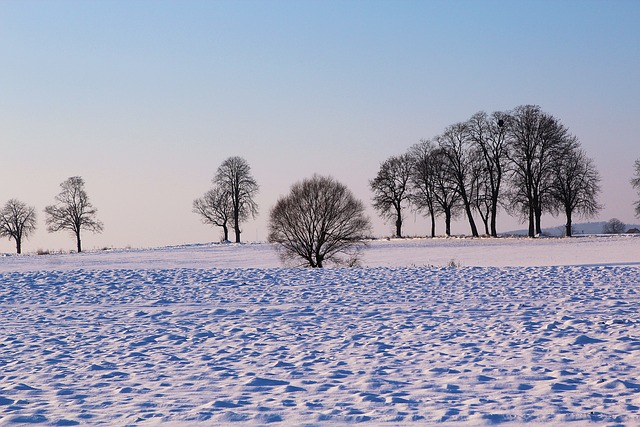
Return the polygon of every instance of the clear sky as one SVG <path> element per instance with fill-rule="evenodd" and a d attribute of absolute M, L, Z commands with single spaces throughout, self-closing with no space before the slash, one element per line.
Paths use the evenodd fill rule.
<path fill-rule="evenodd" d="M 84 247 L 140 247 L 218 241 L 221 232 L 203 224 L 191 210 L 193 200 L 205 193 L 220 162 L 235 154 L 247 159 L 260 186 L 260 217 L 244 225 L 243 240 L 265 240 L 268 211 L 292 183 L 316 173 L 329 174 L 343 182 L 370 207 L 369 181 L 387 157 L 403 153 L 413 144 L 441 133 L 447 125 L 468 119 L 476 111 L 506 110 L 522 104 L 537 104 L 563 121 L 595 161 L 603 179 L 601 221 L 616 217 L 627 223 L 634 222 L 632 203 L 636 196 L 629 183 L 635 159 L 640 158 L 640 1 L 383 1 L 331 0 L 251 1 L 120 1 L 0 0 L 0 205 L 15 197 L 37 208 L 40 227 L 23 249 L 74 249 L 74 240 L 66 233 L 47 234 L 43 210 L 59 191 L 59 184 L 70 176 L 80 175 L 106 229 L 101 235 L 84 234 Z M 427 225 L 419 216 L 406 212 L 406 234 L 427 234 Z M 377 236 L 391 235 L 392 224 L 382 222 L 369 207 Z M 523 227 L 516 220 L 501 214 L 499 232 Z M 0 252 L 14 251 L 13 241 L 0 241 Z M 549 218 L 542 226 L 562 225 L 563 218 Z M 461 221 L 453 231 L 468 234 L 468 225 Z"/>

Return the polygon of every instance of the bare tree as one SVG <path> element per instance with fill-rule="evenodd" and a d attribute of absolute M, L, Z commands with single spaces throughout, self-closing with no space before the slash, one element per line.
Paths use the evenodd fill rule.
<path fill-rule="evenodd" d="M 205 193 L 206 194 L 202 197 L 193 201 L 193 212 L 199 214 L 202 218 L 203 223 L 223 228 L 223 242 L 229 242 L 229 234 L 228 225 L 233 216 L 233 207 L 230 193 L 226 192 L 220 187 L 216 186 Z"/>
<path fill-rule="evenodd" d="M 606 234 L 620 234 L 625 232 L 626 226 L 623 222 L 616 218 L 611 218 L 603 227 L 603 233 Z"/>
<path fill-rule="evenodd" d="M 315 176 L 293 185 L 289 195 L 280 198 L 270 212 L 269 233 L 269 241 L 279 246 L 282 262 L 299 258 L 303 260 L 304 265 L 321 268 L 328 262 L 340 265 L 355 265 L 365 238 L 370 231 L 371 225 L 364 212 L 364 205 L 356 199 L 348 188 L 331 177 Z"/>
<path fill-rule="evenodd" d="M 572 216 L 576 213 L 586 218 L 594 217 L 602 208 L 597 199 L 600 189 L 600 176 L 593 162 L 582 149 L 577 148 L 577 141 L 573 146 L 563 157 L 559 158 L 554 169 L 554 174 L 551 186 L 551 193 L 558 206 L 558 209 L 563 210 L 566 216 L 566 236 L 570 237 L 572 233 Z"/>
<path fill-rule="evenodd" d="M 240 223 L 245 221 L 250 217 L 255 218 L 258 212 L 258 206 L 254 200 L 260 188 L 251 173 L 251 168 L 246 160 L 237 156 L 226 159 L 217 170 L 213 183 L 230 196 L 232 208 L 232 226 L 234 230 L 236 243 L 240 243 L 240 236 L 241 232 Z"/>
<path fill-rule="evenodd" d="M 561 158 L 570 145 L 571 140 L 565 127 L 555 117 L 543 112 L 538 106 L 526 105 L 517 107 L 510 115 L 510 125 L 508 129 L 508 142 L 511 147 L 508 154 L 511 165 L 511 199 L 511 211 L 520 211 L 522 215 L 528 219 L 529 227 L 528 235 L 532 237 L 541 233 L 541 219 L 543 211 L 553 211 L 553 203 L 550 193 L 553 180 L 553 169 L 557 163 L 556 159 Z"/>
<path fill-rule="evenodd" d="M 84 180 L 78 176 L 69 178 L 60 184 L 62 190 L 55 198 L 58 203 L 45 207 L 47 230 L 50 232 L 55 232 L 63 230 L 71 231 L 76 237 L 77 249 L 78 253 L 82 251 L 81 242 L 81 230 L 86 230 L 100 233 L 103 229 L 103 225 L 96 217 L 97 209 L 93 207 L 84 188 Z"/>
<path fill-rule="evenodd" d="M 477 152 L 471 149 L 467 123 L 459 123 L 454 125 L 449 126 L 442 135 L 437 138 L 439 146 L 447 160 L 446 164 L 448 174 L 456 186 L 456 190 L 461 198 L 469 223 L 473 237 L 479 237 L 472 211 L 472 202 L 475 197 L 473 193 L 476 186 L 474 180 L 479 176 L 475 169 L 478 165 L 477 158 Z"/>
<path fill-rule="evenodd" d="M 480 150 L 484 164 L 482 180 L 483 192 L 476 195 L 476 204 L 481 203 L 478 207 L 487 229 L 487 219 L 484 213 L 487 208 L 490 213 L 490 235 L 497 238 L 497 228 L 496 224 L 504 174 L 507 169 L 507 159 L 508 148 L 506 136 L 508 127 L 510 122 L 508 114 L 501 112 L 495 112 L 490 115 L 482 111 L 473 115 L 467 123 L 467 129 L 470 140 Z"/>
<path fill-rule="evenodd" d="M 442 213 L 445 218 L 445 232 L 446 236 L 451 236 L 451 223 L 453 218 L 457 217 L 462 210 L 462 206 L 456 183 L 448 172 L 450 168 L 448 165 L 449 160 L 442 149 L 438 148 L 432 153 L 432 160 L 434 165 L 433 183 L 434 181 L 433 192 L 436 207 L 436 211 Z"/>
<path fill-rule="evenodd" d="M 640 159 L 635 161 L 634 166 L 635 172 L 634 176 L 631 181 L 633 188 L 637 190 L 639 199 L 634 203 L 635 213 L 635 217 L 640 217 Z"/>
<path fill-rule="evenodd" d="M 393 156 L 382 163 L 376 177 L 369 182 L 371 190 L 374 194 L 373 201 L 374 208 L 385 218 L 395 220 L 396 237 L 402 238 L 403 209 L 409 198 L 409 181 L 411 177 L 412 169 L 412 162 L 409 154 L 404 154 L 399 156 Z"/>
<path fill-rule="evenodd" d="M 8 201 L 0 212 L 0 236 L 15 240 L 16 246 L 17 255 L 22 253 L 22 243 L 23 239 L 27 239 L 37 228 L 36 215 L 35 207 L 28 206 L 24 203 L 16 199 L 12 199 Z"/>
<path fill-rule="evenodd" d="M 411 159 L 412 166 L 410 184 L 410 193 L 409 198 L 418 211 L 425 211 L 430 216 L 431 224 L 431 237 L 435 237 L 436 226 L 437 206 L 435 191 L 436 182 L 435 178 L 438 166 L 436 159 L 435 152 L 437 148 L 434 142 L 430 140 L 424 140 L 419 143 L 411 147 L 408 153 Z"/>
<path fill-rule="evenodd" d="M 481 168 L 474 168 L 474 174 L 476 175 L 472 181 L 474 188 L 472 193 L 473 197 L 472 202 L 473 210 L 477 212 L 483 223 L 486 236 L 492 235 L 489 227 L 489 223 L 491 219 L 493 204 L 492 192 L 487 172 L 485 168 L 479 167 Z M 495 236 L 491 237 L 497 237 L 497 232 Z M 493 222 L 492 225 L 496 225 Z"/>

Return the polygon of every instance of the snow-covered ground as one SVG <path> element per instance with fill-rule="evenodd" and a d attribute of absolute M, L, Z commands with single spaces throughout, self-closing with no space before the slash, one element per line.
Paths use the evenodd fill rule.
<path fill-rule="evenodd" d="M 72 255 L 0 257 L 0 424 L 85 425 L 344 425 L 362 421 L 366 425 L 484 425 L 505 424 L 640 425 L 640 238 L 630 236 L 565 239 L 430 239 L 373 241 L 365 253 L 362 268 L 313 270 L 281 268 L 275 251 L 267 244 L 225 245 L 194 245 L 148 250 L 116 250 Z"/>

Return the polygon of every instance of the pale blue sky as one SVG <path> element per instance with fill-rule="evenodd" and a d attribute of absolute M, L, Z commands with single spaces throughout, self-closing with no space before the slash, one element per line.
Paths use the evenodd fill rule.
<path fill-rule="evenodd" d="M 536 104 L 561 119 L 580 140 L 603 176 L 602 219 L 614 217 L 634 223 L 632 203 L 636 196 L 629 184 L 634 159 L 640 158 L 640 1 L 620 1 L 60 1 L 0 0 L 0 204 L 14 196 L 38 208 L 40 229 L 25 245 L 25 250 L 73 248 L 75 242 L 64 233 L 46 233 L 42 209 L 52 202 L 63 179 L 80 174 L 106 228 L 102 235 L 85 234 L 85 247 L 150 246 L 217 241 L 220 232 L 201 224 L 190 203 L 206 191 L 218 165 L 229 155 L 246 157 L 261 187 L 259 218 L 244 225 L 244 240 L 265 240 L 268 210 L 292 183 L 315 173 L 330 174 L 348 185 L 360 199 L 370 206 L 368 183 L 386 157 L 402 153 L 418 140 L 438 135 L 447 125 L 468 119 L 474 112 L 510 109 L 520 104 Z M 426 234 L 426 223 L 407 212 L 407 234 Z M 370 208 L 377 235 L 389 235 L 393 224 L 384 224 Z M 517 221 L 502 214 L 499 231 L 521 228 Z M 13 251 L 13 242 L 0 241 L 0 251 Z M 549 218 L 542 226 L 561 225 L 563 218 Z M 453 231 L 469 232 L 465 221 Z"/>

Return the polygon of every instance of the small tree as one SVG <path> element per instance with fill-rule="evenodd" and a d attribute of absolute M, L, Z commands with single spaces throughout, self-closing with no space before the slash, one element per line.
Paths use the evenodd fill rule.
<path fill-rule="evenodd" d="M 633 178 L 631 181 L 633 188 L 637 190 L 639 199 L 634 203 L 635 211 L 635 216 L 640 218 L 640 159 L 635 161 L 634 165 L 635 173 Z"/>
<path fill-rule="evenodd" d="M 30 236 L 37 229 L 36 212 L 34 207 L 28 206 L 24 203 L 15 199 L 12 199 L 8 201 L 0 212 L 0 236 L 15 240 L 16 246 L 17 255 L 22 253 L 22 241 Z"/>
<path fill-rule="evenodd" d="M 484 164 L 482 180 L 483 190 L 481 194 L 476 194 L 475 202 L 485 224 L 485 229 L 490 221 L 490 235 L 497 238 L 497 229 L 496 225 L 498 208 L 502 193 L 502 185 L 504 176 L 507 169 L 507 162 L 508 146 L 506 137 L 510 119 L 506 113 L 500 112 L 495 112 L 490 116 L 481 111 L 473 115 L 467 123 L 469 137 L 475 146 L 479 149 Z M 488 210 L 491 218 L 484 214 Z"/>
<path fill-rule="evenodd" d="M 364 205 L 356 199 L 348 188 L 332 178 L 315 175 L 313 177 L 292 185 L 289 195 L 280 198 L 270 213 L 268 241 L 275 244 L 280 248 L 280 256 L 283 262 L 299 258 L 303 260 L 303 265 L 321 268 L 329 261 L 337 265 L 355 265 L 359 258 L 361 248 L 364 244 L 364 239 L 370 231 L 371 225 L 364 212 Z"/>
<path fill-rule="evenodd" d="M 603 233 L 606 234 L 620 234 L 625 232 L 626 226 L 623 222 L 616 218 L 611 218 L 603 227 Z"/>
<path fill-rule="evenodd" d="M 223 228 L 224 242 L 229 242 L 228 222 L 233 218 L 233 207 L 230 193 L 226 192 L 221 187 L 215 187 L 206 192 L 204 196 L 193 201 L 193 212 L 199 214 L 202 218 L 203 223 Z"/>
<path fill-rule="evenodd" d="M 221 191 L 228 194 L 230 198 L 232 207 L 232 226 L 235 232 L 235 239 L 236 243 L 240 243 L 240 236 L 241 232 L 240 223 L 251 217 L 255 218 L 258 212 L 258 207 L 254 199 L 259 191 L 259 186 L 251 173 L 251 169 L 247 161 L 240 157 L 235 156 L 227 159 L 221 164 L 217 171 L 213 181 L 216 186 L 220 187 Z"/>
<path fill-rule="evenodd" d="M 103 224 L 96 218 L 97 209 L 93 207 L 84 188 L 84 180 L 78 176 L 69 178 L 60 185 L 62 190 L 55 198 L 58 204 L 45 207 L 47 229 L 50 233 L 64 230 L 70 231 L 76 236 L 77 250 L 80 254 L 82 250 L 81 243 L 81 231 L 86 230 L 98 233 L 102 232 L 103 228 Z"/>
<path fill-rule="evenodd" d="M 466 123 L 458 123 L 448 127 L 442 135 L 437 138 L 439 146 L 447 160 L 445 164 L 447 167 L 447 173 L 452 181 L 455 185 L 456 192 L 458 193 L 463 204 L 473 237 L 479 236 L 473 215 L 473 201 L 475 197 L 474 192 L 477 188 L 477 184 L 475 181 L 480 175 L 478 169 L 480 166 L 478 151 L 474 150 L 469 135 L 468 127 Z"/>
<path fill-rule="evenodd" d="M 431 221 L 431 237 L 435 237 L 437 209 L 436 201 L 435 188 L 436 184 L 435 177 L 438 165 L 436 161 L 435 152 L 437 149 L 434 143 L 429 140 L 424 140 L 417 144 L 411 147 L 408 153 L 411 159 L 412 165 L 410 184 L 411 193 L 409 197 L 416 209 L 429 214 Z"/>
<path fill-rule="evenodd" d="M 551 186 L 551 195 L 556 202 L 558 209 L 564 211 L 566 218 L 565 234 L 569 238 L 572 234 L 572 220 L 574 213 L 587 218 L 595 216 L 600 210 L 601 206 L 597 201 L 597 197 L 600 190 L 600 176 L 592 160 L 586 156 L 585 152 L 575 144 L 573 148 L 569 149 L 565 155 L 559 158 L 554 170 L 554 175 Z"/>
<path fill-rule="evenodd" d="M 378 174 L 369 184 L 371 189 L 374 194 L 373 201 L 374 208 L 385 218 L 395 220 L 396 237 L 402 237 L 403 211 L 404 206 L 410 195 L 409 191 L 409 183 L 412 173 L 412 160 L 409 154 L 391 157 L 381 164 Z"/>

